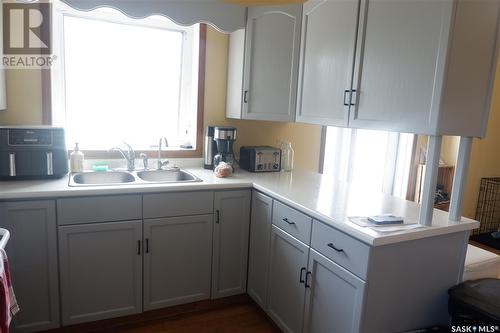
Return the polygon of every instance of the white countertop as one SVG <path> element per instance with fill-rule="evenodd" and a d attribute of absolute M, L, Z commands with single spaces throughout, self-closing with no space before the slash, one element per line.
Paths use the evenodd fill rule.
<path fill-rule="evenodd" d="M 370 245 L 376 246 L 475 229 L 479 226 L 479 222 L 464 217 L 460 222 L 450 221 L 448 213 L 434 209 L 433 226 L 390 233 L 380 233 L 370 228 L 359 226 L 349 221 L 348 216 L 365 216 L 389 213 L 404 217 L 406 223 L 418 222 L 419 206 L 418 204 L 380 193 L 369 192 L 328 178 L 321 174 L 296 170 L 291 173 L 273 173 L 257 174 L 239 170 L 229 178 L 222 179 L 215 177 L 211 171 L 200 168 L 186 168 L 192 173 L 201 178 L 204 182 L 190 183 L 118 185 L 114 186 L 94 186 L 68 187 L 68 176 L 55 180 L 25 181 L 0 181 L 0 200 L 8 200 L 54 198 L 77 196 L 121 194 L 201 190 L 216 190 L 246 188 L 253 188 L 289 205 Z"/>

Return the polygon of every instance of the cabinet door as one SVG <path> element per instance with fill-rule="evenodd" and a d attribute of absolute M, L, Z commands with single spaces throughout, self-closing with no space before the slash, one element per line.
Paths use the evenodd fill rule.
<path fill-rule="evenodd" d="M 365 290 L 365 282 L 317 252 L 311 248 L 309 259 L 308 288 L 306 288 L 306 299 L 304 323 L 304 332 L 311 332 L 352 333 L 360 331 Z"/>
<path fill-rule="evenodd" d="M 301 5 L 285 5 L 281 6 L 272 6 L 250 7 L 248 12 L 244 82 L 243 119 L 249 119 L 291 122 L 295 120 L 296 98 L 302 7 Z"/>
<path fill-rule="evenodd" d="M 210 290 L 212 250 L 212 214 L 195 216 L 144 220 L 144 310 L 151 310 L 210 298 Z"/>
<path fill-rule="evenodd" d="M 119 222 L 64 226 L 58 228 L 61 287 L 61 292 L 63 325 L 67 325 L 139 313 L 142 311 L 142 221 Z"/>
<path fill-rule="evenodd" d="M 24 202 L 10 202 L 0 203 L 0 227 L 10 230 L 11 236 L 6 249 L 9 260 L 13 287 L 21 310 L 14 318 L 12 326 L 16 332 L 32 332 L 59 327 L 59 304 L 58 281 L 55 201 L 26 201 Z"/>
<path fill-rule="evenodd" d="M 324 125 L 347 126 L 349 107 L 348 103 L 349 93 L 344 92 L 351 87 L 355 48 L 359 0 L 310 0 L 304 4 L 303 14 L 300 75 L 299 82 L 297 121 Z"/>
<path fill-rule="evenodd" d="M 215 213 L 215 220 L 213 238 L 212 292 L 212 298 L 217 298 L 246 293 L 249 226 L 251 193 L 249 189 L 241 191 L 232 191 L 216 192 L 214 201 Z"/>
<path fill-rule="evenodd" d="M 355 96 L 356 104 L 351 111 L 350 127 L 388 130 L 393 131 L 431 134 L 437 126 L 443 82 L 446 53 L 448 48 L 448 37 L 454 0 L 432 1 L 410 0 L 363 0 L 360 13 L 360 20 L 354 88 L 357 92 Z"/>
<path fill-rule="evenodd" d="M 253 190 L 252 197 L 251 221 L 250 232 L 249 261 L 248 270 L 248 293 L 265 311 L 267 308 L 267 285 L 271 229 L 272 219 L 272 200 L 273 199 Z"/>
<path fill-rule="evenodd" d="M 273 225 L 272 228 L 268 294 L 268 314 L 283 331 L 288 332 L 301 332 L 303 323 L 303 316 L 305 289 L 304 284 L 308 259 L 309 247 Z"/>

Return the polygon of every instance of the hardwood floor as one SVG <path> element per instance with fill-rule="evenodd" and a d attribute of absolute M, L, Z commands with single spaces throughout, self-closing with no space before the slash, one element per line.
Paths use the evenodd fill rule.
<path fill-rule="evenodd" d="M 240 295 L 219 300 L 198 302 L 150 312 L 138 315 L 79 325 L 48 331 L 52 333 L 81 333 L 85 332 L 100 333 L 108 332 L 117 333 L 222 333 L 244 333 L 249 332 L 276 333 L 281 332 L 259 307 L 246 295 Z"/>
<path fill-rule="evenodd" d="M 483 249 L 489 251 L 498 255 L 500 255 L 500 250 L 498 250 L 494 248 L 488 246 L 481 243 L 476 242 L 472 240 L 469 240 L 469 244 L 470 244 Z"/>

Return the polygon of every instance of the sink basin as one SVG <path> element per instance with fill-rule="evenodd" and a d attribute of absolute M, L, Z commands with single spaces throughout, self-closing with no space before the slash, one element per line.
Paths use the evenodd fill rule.
<path fill-rule="evenodd" d="M 70 177 L 70 185 L 103 185 L 122 184 L 131 183 L 135 182 L 135 177 L 131 174 L 127 172 L 117 171 L 111 172 L 88 172 L 76 173 Z"/>
<path fill-rule="evenodd" d="M 201 181 L 200 179 L 190 173 L 180 169 L 174 169 L 172 170 L 151 170 L 141 171 L 137 172 L 137 176 L 142 180 L 148 182 L 154 182 L 158 183 L 169 182 L 196 182 Z"/>
<path fill-rule="evenodd" d="M 69 187 L 89 186 L 124 185 L 139 185 L 159 183 L 173 183 L 196 182 L 201 182 L 202 180 L 188 172 L 178 168 L 174 168 L 167 170 L 159 170 L 127 171 L 92 172 L 83 172 L 70 175 Z"/>

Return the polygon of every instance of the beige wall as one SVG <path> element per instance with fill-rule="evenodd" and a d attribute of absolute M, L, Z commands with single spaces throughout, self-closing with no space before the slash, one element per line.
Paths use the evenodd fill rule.
<path fill-rule="evenodd" d="M 442 141 L 441 150 L 441 155 L 440 157 L 441 161 L 450 166 L 455 166 L 458 154 L 458 149 L 459 137 L 451 136 L 444 136 Z M 420 150 L 426 152 L 427 150 L 428 136 L 420 135 L 418 137 L 417 146 Z"/>
<path fill-rule="evenodd" d="M 0 112 L 0 125 L 37 125 L 42 123 L 42 102 L 41 79 L 41 70 L 26 70 L 6 70 L 7 101 L 7 110 Z"/>
<path fill-rule="evenodd" d="M 464 201 L 464 215 L 473 218 L 475 213 L 481 177 L 500 177 L 500 64 L 498 64 L 492 102 L 486 136 L 483 140 L 474 139 L 473 143 L 466 189 Z"/>
<path fill-rule="evenodd" d="M 453 136 L 444 136 L 443 139 L 441 150 L 441 158 L 445 163 L 446 164 L 451 166 L 455 166 L 458 154 L 458 151 L 459 137 Z"/>

